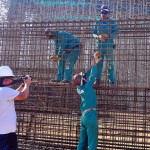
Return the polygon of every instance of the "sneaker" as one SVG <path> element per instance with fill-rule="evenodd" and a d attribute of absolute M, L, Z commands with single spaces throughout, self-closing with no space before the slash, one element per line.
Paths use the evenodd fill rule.
<path fill-rule="evenodd" d="M 63 80 L 63 81 L 60 82 L 62 83 L 69 83 L 71 82 L 67 80 Z"/>
<path fill-rule="evenodd" d="M 53 82 L 60 82 L 60 80 L 55 79 L 53 79 L 49 81 Z"/>

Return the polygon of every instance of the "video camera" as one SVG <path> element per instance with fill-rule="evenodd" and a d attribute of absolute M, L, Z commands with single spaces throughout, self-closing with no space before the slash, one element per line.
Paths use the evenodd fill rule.
<path fill-rule="evenodd" d="M 21 76 L 21 77 L 14 79 L 10 84 L 6 85 L 0 85 L 2 87 L 8 86 L 11 85 L 24 83 L 24 79 L 25 80 L 29 78 L 26 76 Z M 32 81 L 32 77 L 30 75 L 31 79 Z"/>

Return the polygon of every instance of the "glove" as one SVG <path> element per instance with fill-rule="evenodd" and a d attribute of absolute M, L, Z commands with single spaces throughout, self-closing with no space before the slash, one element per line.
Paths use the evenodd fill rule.
<path fill-rule="evenodd" d="M 110 37 L 106 34 L 101 34 L 102 37 L 106 38 Z"/>
<path fill-rule="evenodd" d="M 60 61 L 59 60 L 59 56 L 58 55 L 54 55 L 50 57 L 50 60 L 54 62 Z"/>
<path fill-rule="evenodd" d="M 101 62 L 102 57 L 101 59 L 101 52 L 95 52 L 94 55 L 95 61 L 97 64 L 100 60 Z"/>
<path fill-rule="evenodd" d="M 102 34 L 98 36 L 101 41 L 104 42 L 105 42 L 105 39 L 109 37 L 107 34 Z"/>

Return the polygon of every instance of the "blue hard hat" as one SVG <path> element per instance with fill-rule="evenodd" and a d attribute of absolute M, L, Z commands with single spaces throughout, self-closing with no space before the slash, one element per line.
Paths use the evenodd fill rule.
<path fill-rule="evenodd" d="M 102 9 L 101 12 L 101 14 L 108 14 L 109 12 L 109 10 L 107 9 Z"/>

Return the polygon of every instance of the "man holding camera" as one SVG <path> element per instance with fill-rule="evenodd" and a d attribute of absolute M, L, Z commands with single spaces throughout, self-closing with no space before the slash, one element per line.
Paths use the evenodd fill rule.
<path fill-rule="evenodd" d="M 16 90 L 12 88 L 12 86 L 15 82 L 14 81 L 14 75 L 12 71 L 9 66 L 1 66 L 0 69 L 0 150 L 6 150 L 10 149 L 13 150 L 18 150 L 18 146 L 16 132 L 15 134 L 16 128 L 16 115 L 14 103 L 14 100 L 26 100 L 29 95 L 29 87 L 31 84 L 31 78 L 28 74 L 25 78 L 22 78 L 24 82 Z"/>

